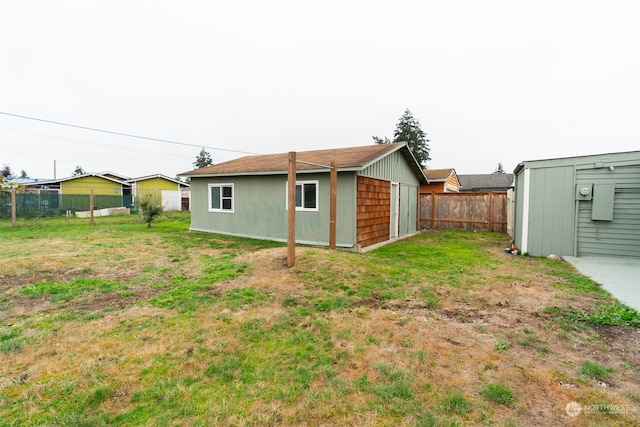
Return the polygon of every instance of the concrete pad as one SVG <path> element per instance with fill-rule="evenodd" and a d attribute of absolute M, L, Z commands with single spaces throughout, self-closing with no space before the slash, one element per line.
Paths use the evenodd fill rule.
<path fill-rule="evenodd" d="M 572 257 L 564 256 L 563 259 L 570 263 L 581 273 L 598 283 L 613 296 L 622 303 L 640 312 L 640 259 L 630 258 L 586 257 Z"/>

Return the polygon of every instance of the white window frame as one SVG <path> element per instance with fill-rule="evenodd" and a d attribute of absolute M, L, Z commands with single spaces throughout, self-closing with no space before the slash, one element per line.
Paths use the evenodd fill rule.
<path fill-rule="evenodd" d="M 235 201 L 235 189 L 233 183 L 212 183 L 208 185 L 208 212 L 234 213 Z M 223 209 L 223 199 L 229 199 L 229 197 L 223 197 L 223 187 L 231 187 L 231 209 Z M 220 189 L 220 208 L 212 208 L 212 188 L 219 187 Z"/>
<path fill-rule="evenodd" d="M 296 206 L 296 211 L 300 211 L 315 212 L 319 211 L 319 180 L 307 180 L 305 181 L 296 181 L 296 186 L 302 186 L 301 196 L 301 200 L 302 206 Z M 304 208 L 304 185 L 314 184 L 316 188 L 315 197 L 315 208 Z M 285 210 L 288 210 L 288 180 L 285 184 Z"/>

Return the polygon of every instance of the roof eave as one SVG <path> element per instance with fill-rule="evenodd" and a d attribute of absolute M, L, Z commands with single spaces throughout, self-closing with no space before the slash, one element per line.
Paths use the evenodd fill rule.
<path fill-rule="evenodd" d="M 242 171 L 219 173 L 195 174 L 181 174 L 177 176 L 183 176 L 192 178 L 212 178 L 221 177 L 244 176 L 258 176 L 281 175 L 287 175 L 289 171 L 283 170 L 277 170 L 273 171 L 262 171 L 246 172 Z M 296 170 L 296 174 L 326 173 L 330 173 L 330 169 L 323 168 L 321 169 L 300 169 Z M 357 172 L 362 170 L 362 167 L 348 167 L 344 168 L 338 168 L 336 172 Z"/>

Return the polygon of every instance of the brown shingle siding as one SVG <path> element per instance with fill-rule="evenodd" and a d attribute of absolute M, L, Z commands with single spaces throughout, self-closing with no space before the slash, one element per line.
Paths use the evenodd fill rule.
<path fill-rule="evenodd" d="M 388 240 L 390 233 L 390 200 L 391 196 L 390 183 L 387 181 L 366 177 L 358 176 L 357 181 L 357 241 L 360 246 L 365 247 L 377 243 Z"/>

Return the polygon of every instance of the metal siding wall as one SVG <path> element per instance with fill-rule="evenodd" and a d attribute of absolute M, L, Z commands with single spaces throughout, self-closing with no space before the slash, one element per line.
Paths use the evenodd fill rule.
<path fill-rule="evenodd" d="M 403 156 L 400 152 L 395 152 L 381 159 L 363 170 L 359 175 L 395 182 L 419 185 L 419 181 Z"/>
<path fill-rule="evenodd" d="M 591 215 L 592 201 L 580 201 L 578 213 L 578 234 L 577 238 L 578 256 L 603 256 L 640 257 L 640 165 L 631 166 L 616 166 L 612 172 L 607 167 L 578 170 L 577 175 L 577 186 L 596 184 L 615 184 L 613 221 L 591 221 Z"/>
<path fill-rule="evenodd" d="M 417 199 L 417 187 L 406 185 L 400 185 L 400 236 L 401 236 L 416 232 Z"/>
<path fill-rule="evenodd" d="M 122 185 L 96 176 L 87 176 L 89 177 L 76 178 L 66 181 L 61 182 L 61 194 L 90 194 L 90 190 L 94 188 L 94 195 L 122 195 Z"/>
<path fill-rule="evenodd" d="M 523 226 L 522 222 L 523 216 L 523 206 L 525 194 L 524 193 L 524 168 L 515 176 L 515 207 L 514 228 L 515 228 L 513 240 L 515 244 L 518 248 L 522 248 L 522 240 Z"/>
<path fill-rule="evenodd" d="M 563 255 L 573 255 L 574 240 L 575 195 L 574 166 L 560 166 L 535 169 L 531 169 L 531 179 L 530 222 L 528 238 L 528 253 L 535 256 L 552 254 Z"/>
<path fill-rule="evenodd" d="M 254 176 L 207 178 L 191 178 L 192 219 L 191 228 L 196 230 L 273 240 L 287 241 L 286 188 L 286 175 Z M 328 245 L 329 237 L 329 203 L 330 191 L 329 174 L 298 174 L 297 181 L 319 180 L 319 211 L 315 212 L 298 211 L 296 217 L 296 240 L 300 242 L 322 244 Z M 338 177 L 337 216 L 337 245 L 350 247 L 355 244 L 355 173 L 340 173 Z M 234 213 L 208 212 L 208 187 L 209 183 L 234 183 Z"/>

